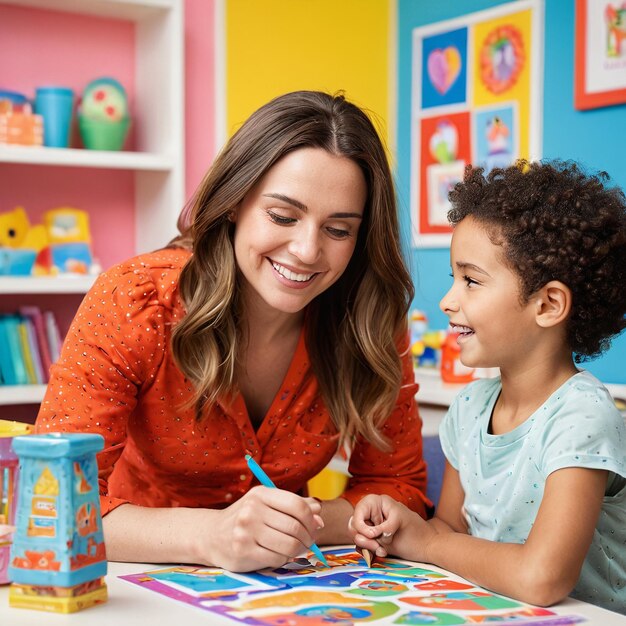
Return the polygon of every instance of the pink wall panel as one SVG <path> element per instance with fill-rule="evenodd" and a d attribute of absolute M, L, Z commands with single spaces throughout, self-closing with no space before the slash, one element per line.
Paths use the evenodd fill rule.
<path fill-rule="evenodd" d="M 36 86 L 56 84 L 71 87 L 78 96 L 89 81 L 100 76 L 113 76 L 127 88 L 132 112 L 135 87 L 134 65 L 135 29 L 130 22 L 0 4 L 0 40 L 3 50 L 10 52 L 0 61 L 0 89 L 15 90 L 33 99 Z M 45 210 L 62 206 L 72 206 L 89 211 L 94 253 L 104 268 L 134 254 L 134 174 L 128 171 L 10 164 L 0 163 L 0 213 L 22 204 L 26 208 L 33 223 L 37 223 Z M 190 197 L 215 156 L 215 91 L 214 0 L 185 0 L 185 195 Z M 5 295 L 0 298 L 0 312 L 12 311 L 25 302 L 55 311 L 62 334 L 66 332 L 76 309 L 82 299 L 82 295 L 31 295 L 27 297 Z M 0 418 L 34 421 L 37 405 L 0 406 Z M 80 139 L 74 126 L 71 147 L 80 147 Z M 126 148 L 132 148 L 132 132 Z"/>
<path fill-rule="evenodd" d="M 5 50 L 11 50 L 11 63 L 3 62 L 0 77 L 0 89 L 12 89 L 33 97 L 36 86 L 56 84 L 72 87 L 78 95 L 88 82 L 96 77 L 107 75 L 117 78 L 127 88 L 132 107 L 134 88 L 134 56 L 135 36 L 133 24 L 125 21 L 92 17 L 60 12 L 0 5 L 0 39 Z M 80 169 L 0 166 L 0 212 L 10 209 L 16 204 L 23 204 L 34 219 L 48 207 L 69 203 L 94 213 L 91 218 L 97 237 L 94 245 L 104 267 L 133 254 L 134 229 L 132 176 L 124 172 L 111 171 L 102 176 Z M 215 25 L 213 0 L 194 1 L 186 0 L 185 7 L 185 198 L 189 200 L 215 155 L 215 58 L 214 37 Z M 71 146 L 80 146 L 80 140 L 74 123 Z M 100 215 L 104 208 L 109 218 L 103 221 Z M 54 188 L 48 191 L 50 179 L 54 179 Z M 42 173 L 48 182 L 40 185 Z M 127 147 L 132 147 L 132 133 Z"/>
<path fill-rule="evenodd" d="M 215 25 L 213 0 L 187 0 L 185 4 L 185 49 L 186 71 L 185 108 L 186 130 L 185 134 L 186 150 L 186 197 L 190 198 L 216 154 L 215 125 L 215 58 L 214 37 Z"/>
<path fill-rule="evenodd" d="M 105 19 L 60 12 L 0 5 L 0 39 L 3 49 L 10 50 L 10 63 L 4 58 L 0 78 L 0 88 L 19 91 L 32 99 L 37 86 L 54 84 L 71 87 L 78 97 L 89 81 L 101 76 L 111 76 L 119 80 L 127 90 L 132 109 L 135 84 L 134 67 L 135 32 L 133 23 L 119 20 Z M 0 169 L 0 212 L 12 209 L 17 203 L 24 206 L 33 222 L 37 222 L 44 210 L 65 205 L 75 206 L 90 213 L 95 252 L 104 268 L 134 254 L 134 191 L 133 176 L 130 172 L 54 167 L 26 166 L 1 164 Z M 72 147 L 81 145 L 74 124 Z"/>
<path fill-rule="evenodd" d="M 73 88 L 78 95 L 90 80 L 106 75 L 116 78 L 125 86 L 131 98 L 134 93 L 134 50 L 135 44 L 134 25 L 130 22 L 79 15 L 69 13 L 0 5 L 0 39 L 3 49 L 10 51 L 10 62 L 4 57 L 0 79 L 0 87 L 15 89 L 32 98 L 36 86 L 56 84 Z"/>

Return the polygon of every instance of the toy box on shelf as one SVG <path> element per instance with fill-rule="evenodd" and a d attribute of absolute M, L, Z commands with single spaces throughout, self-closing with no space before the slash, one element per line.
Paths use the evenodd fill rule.
<path fill-rule="evenodd" d="M 43 126 L 42 117 L 33 113 L 31 103 L 23 96 L 15 92 L 0 91 L 0 144 L 40 146 L 43 144 Z"/>

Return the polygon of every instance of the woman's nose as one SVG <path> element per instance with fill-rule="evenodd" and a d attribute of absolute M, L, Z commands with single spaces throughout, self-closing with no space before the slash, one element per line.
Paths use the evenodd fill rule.
<path fill-rule="evenodd" d="M 304 263 L 311 265 L 318 260 L 321 253 L 321 246 L 319 238 L 319 230 L 311 228 L 299 230 L 295 235 L 290 244 L 289 249 L 290 253 Z"/>

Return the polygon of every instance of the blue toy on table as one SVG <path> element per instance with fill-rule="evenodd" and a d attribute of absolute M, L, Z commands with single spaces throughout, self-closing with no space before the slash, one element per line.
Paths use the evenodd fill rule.
<path fill-rule="evenodd" d="M 9 577 L 13 582 L 9 594 L 10 606 L 66 613 L 72 612 L 107 601 L 107 590 L 103 578 L 107 570 L 107 566 L 99 503 L 98 478 L 96 452 L 103 448 L 103 437 L 95 434 L 63 433 L 17 437 L 13 441 L 13 449 L 20 459 L 20 474 L 15 533 L 11 550 Z"/>

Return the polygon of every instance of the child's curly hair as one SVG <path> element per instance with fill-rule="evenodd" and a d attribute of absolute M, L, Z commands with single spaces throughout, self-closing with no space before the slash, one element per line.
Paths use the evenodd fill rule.
<path fill-rule="evenodd" d="M 592 358 L 607 350 L 612 338 L 626 328 L 626 197 L 618 187 L 606 187 L 607 174 L 588 175 L 574 162 L 555 161 L 548 163 L 519 161 L 515 166 L 494 169 L 485 176 L 484 169 L 467 166 L 463 182 L 457 183 L 449 195 L 452 207 L 448 214 L 449 222 L 456 224 L 470 215 L 485 225 L 493 242 L 502 247 L 505 260 L 519 276 L 521 303 L 527 302 L 530 296 L 551 280 L 561 281 L 572 290 L 572 308 L 567 327 L 567 337 L 577 363 Z"/>

